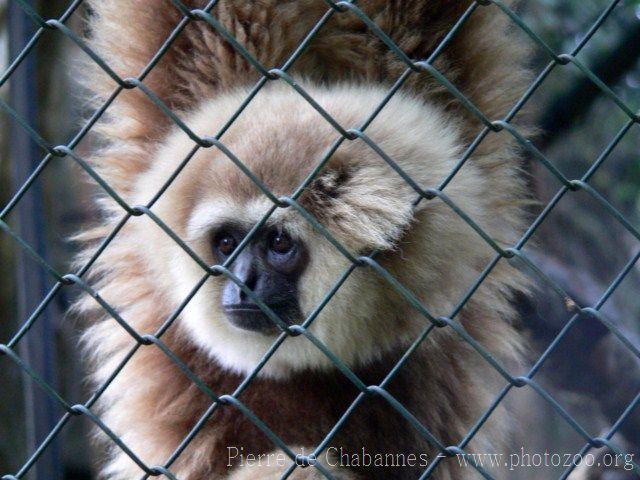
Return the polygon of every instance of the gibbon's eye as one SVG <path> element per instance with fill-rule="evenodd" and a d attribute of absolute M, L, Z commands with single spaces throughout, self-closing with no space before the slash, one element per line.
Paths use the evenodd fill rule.
<path fill-rule="evenodd" d="M 270 240 L 269 244 L 269 248 L 271 251 L 280 255 L 284 255 L 290 252 L 294 248 L 294 243 L 292 239 L 285 233 L 280 231 L 274 233 Z"/>
<path fill-rule="evenodd" d="M 215 247 L 222 255 L 227 256 L 231 255 L 237 246 L 237 243 L 234 237 L 230 234 L 226 232 L 222 232 L 216 236 L 215 241 Z"/>

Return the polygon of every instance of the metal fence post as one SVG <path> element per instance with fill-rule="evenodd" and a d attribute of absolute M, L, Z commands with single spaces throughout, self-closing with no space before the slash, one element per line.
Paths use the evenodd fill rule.
<path fill-rule="evenodd" d="M 20 343 L 20 356 L 51 385 L 56 387 L 55 368 L 55 334 L 50 314 L 44 312 L 28 334 Z M 52 399 L 43 391 L 37 387 L 28 375 L 24 375 L 25 420 L 28 452 L 32 453 L 52 429 L 60 415 Z M 33 312 L 47 291 L 46 273 L 20 248 L 16 254 L 17 296 L 16 300 L 18 318 L 25 319 Z M 18 232 L 42 257 L 46 258 L 42 187 L 37 181 L 16 208 L 13 216 Z M 35 52 L 28 56 L 10 79 L 9 100 L 16 112 L 31 125 L 36 125 L 38 120 L 37 97 L 37 61 Z M 11 174 L 14 187 L 18 188 L 35 167 L 43 153 L 19 124 L 13 120 L 10 125 L 10 136 Z M 15 58 L 34 33 L 34 25 L 17 2 L 8 2 L 10 58 Z M 58 480 L 62 478 L 58 444 L 55 440 L 41 456 L 31 472 L 31 478 L 39 480 Z"/>

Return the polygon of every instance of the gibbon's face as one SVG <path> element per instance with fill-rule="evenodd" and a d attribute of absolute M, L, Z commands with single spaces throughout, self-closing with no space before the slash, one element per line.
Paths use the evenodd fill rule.
<path fill-rule="evenodd" d="M 299 302 L 298 283 L 308 262 L 307 249 L 302 239 L 291 237 L 284 225 L 276 225 L 259 229 L 250 242 L 238 255 L 231 268 L 234 275 L 242 282 L 265 304 L 277 315 L 289 325 L 303 320 Z M 259 307 L 257 303 L 231 279 L 225 281 L 222 292 L 220 305 L 231 324 L 241 329 L 269 334 L 277 331 L 276 325 Z M 230 223 L 219 225 L 212 234 L 212 250 L 216 263 L 221 264 L 231 256 L 237 246 L 249 232 L 245 225 Z"/>
<path fill-rule="evenodd" d="M 477 265 L 489 253 L 477 236 L 440 201 L 425 202 L 414 212 L 415 191 L 363 140 L 346 140 L 298 199 L 301 205 L 314 217 L 355 257 L 380 249 L 379 261 L 436 314 L 445 314 L 463 281 L 476 275 L 468 265 Z M 352 264 L 293 207 L 275 209 L 230 266 L 231 272 L 244 283 L 287 324 L 298 324 L 315 315 L 309 330 L 346 364 L 359 365 L 413 339 L 426 323 L 372 268 L 355 268 L 320 313 L 315 311 Z M 209 265 L 222 264 L 274 204 L 218 147 L 200 149 L 153 207 L 153 211 Z M 224 145 L 277 196 L 292 195 L 339 138 L 339 133 L 290 87 L 273 87 L 260 92 L 221 138 Z M 251 371 L 274 342 L 280 330 L 235 283 L 222 275 L 209 278 L 188 302 L 174 328 L 179 328 L 192 342 L 224 366 L 239 373 Z M 410 97 L 395 96 L 365 132 L 422 187 L 435 187 L 449 173 L 461 153 L 457 133 L 439 110 Z M 150 278 L 162 300 L 175 310 L 192 292 L 204 274 L 203 269 L 152 221 L 143 216 L 133 221 Z M 359 127 L 386 92 L 373 87 L 345 86 L 330 88 L 304 87 L 346 129 Z M 134 199 L 139 205 L 148 202 L 193 148 L 193 142 L 177 128 L 158 147 L 151 168 L 140 177 Z M 261 373 L 280 377 L 294 370 L 328 367 L 333 363 L 303 335 L 286 339 Z M 198 135 L 215 135 L 244 100 L 246 91 L 226 93 L 181 116 Z M 470 216 L 492 223 L 482 202 L 488 193 L 476 166 L 464 166 L 446 191 Z"/>

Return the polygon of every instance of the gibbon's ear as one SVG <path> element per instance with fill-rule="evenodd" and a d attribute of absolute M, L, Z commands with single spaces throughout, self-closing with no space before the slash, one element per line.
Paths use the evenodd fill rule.
<path fill-rule="evenodd" d="M 334 164 L 328 166 L 311 184 L 301 199 L 301 204 L 313 214 L 315 218 L 343 243 L 355 252 L 359 253 L 376 249 L 390 249 L 395 247 L 398 241 L 413 219 L 413 210 L 412 205 L 416 193 L 402 181 L 391 175 L 380 175 L 379 167 L 354 164 Z"/>

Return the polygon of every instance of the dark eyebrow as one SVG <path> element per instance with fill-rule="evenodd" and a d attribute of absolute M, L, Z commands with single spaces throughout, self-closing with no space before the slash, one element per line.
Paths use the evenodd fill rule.
<path fill-rule="evenodd" d="M 234 233 L 241 234 L 243 238 L 251 230 L 252 226 L 235 220 L 226 219 L 219 222 L 214 223 L 209 227 L 211 232 L 214 233 L 222 231 L 229 231 Z"/>

